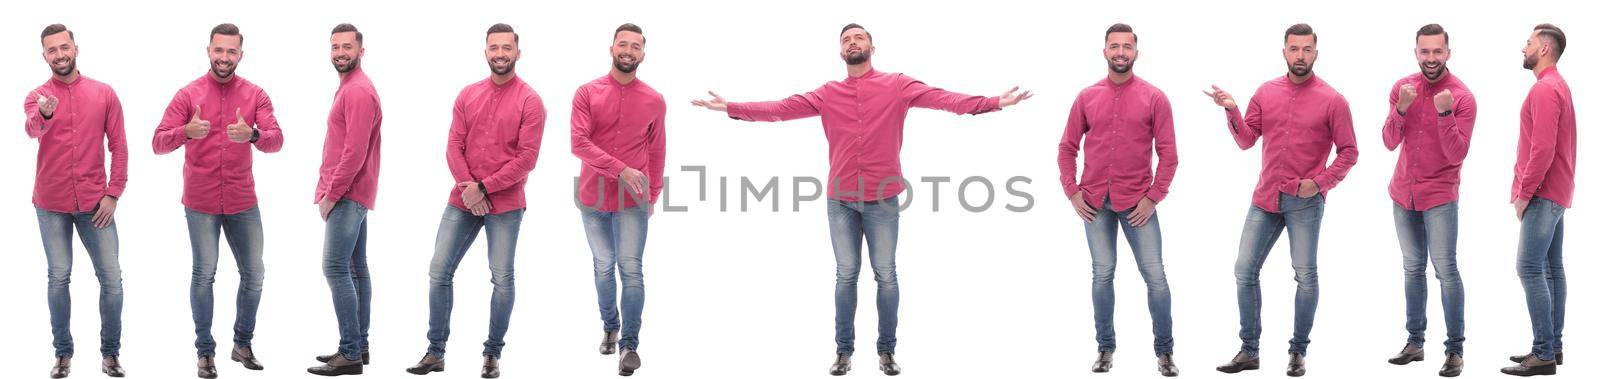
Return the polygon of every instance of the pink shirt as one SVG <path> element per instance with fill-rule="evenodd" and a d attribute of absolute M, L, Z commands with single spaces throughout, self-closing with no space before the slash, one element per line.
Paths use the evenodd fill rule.
<path fill-rule="evenodd" d="M 909 180 L 902 175 L 899 157 L 906 114 L 910 107 L 938 109 L 960 114 L 980 114 L 1000 109 L 998 97 L 971 96 L 939 89 L 900 73 L 883 73 L 873 70 L 859 76 L 830 82 L 811 92 L 794 95 L 780 101 L 728 103 L 727 112 L 731 118 L 749 121 L 779 121 L 819 116 L 829 145 L 830 172 L 827 186 L 829 199 L 848 201 L 873 201 L 893 197 L 901 193 Z"/>
<path fill-rule="evenodd" d="M 1416 97 L 1403 116 L 1393 109 L 1389 112 L 1383 128 L 1383 138 L 1386 148 L 1392 151 L 1400 146 L 1401 150 L 1389 188 L 1389 192 L 1394 202 L 1406 210 L 1423 211 L 1458 200 L 1461 166 L 1467 154 L 1476 116 L 1475 97 L 1457 77 L 1447 72 L 1435 83 L 1431 83 L 1420 73 L 1410 75 L 1395 83 L 1389 97 L 1390 110 L 1397 106 L 1401 85 L 1412 84 L 1417 92 Z M 1434 103 L 1434 96 L 1444 90 L 1450 90 L 1453 100 L 1451 115 L 1440 116 Z"/>
<path fill-rule="evenodd" d="M 625 168 L 633 168 L 646 174 L 649 182 L 649 203 L 654 204 L 662 191 L 665 162 L 665 118 L 666 106 L 662 96 L 641 80 L 636 79 L 625 85 L 608 75 L 583 84 L 574 95 L 571 123 L 572 152 L 582 161 L 578 187 L 578 199 L 583 205 L 602 211 L 612 212 L 638 205 L 634 195 L 627 194 L 619 184 L 618 177 Z"/>
<path fill-rule="evenodd" d="M 25 125 L 28 136 L 39 140 L 33 202 L 39 209 L 59 213 L 83 213 L 93 211 L 103 196 L 121 197 L 127 180 L 128 156 L 120 101 L 111 86 L 81 75 L 72 83 L 63 83 L 52 78 L 29 95 L 23 105 L 27 117 Z M 37 95 L 52 96 L 58 99 L 57 108 L 48 120 L 38 113 Z M 108 179 L 105 166 L 105 154 L 108 150 L 111 154 L 110 174 Z"/>
<path fill-rule="evenodd" d="M 468 209 L 461 197 L 462 188 L 454 184 L 465 182 L 481 182 L 486 189 L 492 206 L 490 213 L 497 214 L 527 207 L 523 187 L 537 160 L 546 116 L 541 97 L 517 76 L 510 80 L 497 86 L 491 77 L 469 85 L 462 90 L 455 101 L 451 128 L 445 156 L 455 183 L 451 183 L 450 204 L 463 210 Z"/>
<path fill-rule="evenodd" d="M 1555 67 L 1550 67 L 1537 74 L 1537 81 L 1532 87 L 1522 107 L 1517 157 L 1512 186 L 1512 200 L 1529 200 L 1536 196 L 1553 201 L 1565 208 L 1571 208 L 1575 187 L 1576 126 L 1575 111 L 1570 91 L 1563 77 Z"/>
<path fill-rule="evenodd" d="M 382 114 L 379 96 L 371 82 L 361 69 L 357 68 L 342 77 L 329 114 L 323 152 L 323 161 L 319 171 L 319 178 L 314 197 L 315 203 L 327 198 L 335 201 L 347 198 L 360 204 L 367 209 L 374 209 L 379 172 Z"/>
<path fill-rule="evenodd" d="M 1304 82 L 1295 85 L 1287 75 L 1262 84 L 1251 99 L 1245 116 L 1241 118 L 1237 108 L 1227 110 L 1229 130 L 1240 148 L 1247 149 L 1254 145 L 1258 138 L 1263 140 L 1260 178 L 1253 195 L 1252 204 L 1266 211 L 1279 214 L 1278 194 L 1297 195 L 1301 179 L 1313 180 L 1324 195 L 1341 181 L 1357 161 L 1358 151 L 1347 101 L 1330 86 L 1314 75 Z M 1331 165 L 1327 164 L 1329 152 L 1336 146 L 1338 154 Z"/>
<path fill-rule="evenodd" d="M 1069 197 L 1081 191 L 1085 201 L 1094 207 L 1101 207 L 1108 196 L 1115 211 L 1134 208 L 1144 197 L 1158 203 L 1166 197 L 1178 163 L 1171 107 L 1163 92 L 1136 75 L 1121 84 L 1104 79 L 1080 92 L 1072 105 L 1063 138 L 1060 143 L 1058 161 L 1063 189 Z M 1076 177 L 1080 142 L 1084 151 L 1084 172 L 1081 182 Z M 1152 175 L 1152 152 L 1160 159 Z"/>
<path fill-rule="evenodd" d="M 227 83 L 218 83 L 209 73 L 181 88 L 169 104 L 154 134 L 153 145 L 155 154 L 167 154 L 183 146 L 186 151 L 183 172 L 185 184 L 182 204 L 195 211 L 208 214 L 234 214 L 248 210 L 257 204 L 254 188 L 251 145 L 262 152 L 271 153 L 281 150 L 283 140 L 270 99 L 262 89 L 241 77 L 236 76 Z M 234 143 L 227 135 L 227 125 L 235 123 L 241 115 L 247 124 L 258 128 L 259 136 L 256 142 Z M 192 119 L 196 104 L 201 110 L 200 118 L 211 123 L 210 133 L 204 138 L 188 139 L 184 127 Z"/>

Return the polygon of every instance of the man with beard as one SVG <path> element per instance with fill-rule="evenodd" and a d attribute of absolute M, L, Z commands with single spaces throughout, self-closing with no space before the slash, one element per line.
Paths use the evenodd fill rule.
<path fill-rule="evenodd" d="M 1288 229 L 1292 265 L 1297 283 L 1293 337 L 1290 341 L 1287 375 L 1297 377 L 1305 373 L 1304 360 L 1318 300 L 1317 246 L 1326 193 L 1341 181 L 1358 160 L 1357 141 L 1353 131 L 1348 103 L 1337 91 L 1314 74 L 1313 67 L 1318 55 L 1317 36 L 1308 24 L 1296 24 L 1286 30 L 1282 54 L 1288 65 L 1289 74 L 1262 84 L 1251 98 L 1245 117 L 1241 117 L 1233 97 L 1215 85 L 1207 95 L 1226 111 L 1229 131 L 1240 149 L 1248 149 L 1262 139 L 1261 172 L 1243 230 L 1235 268 L 1242 346 L 1234 358 L 1216 369 L 1225 373 L 1259 369 L 1259 350 L 1261 298 L 1259 275 L 1266 257 L 1284 230 Z M 1336 145 L 1338 154 L 1331 165 L 1325 165 L 1330 151 Z"/>
<path fill-rule="evenodd" d="M 367 212 L 374 208 L 379 172 L 382 114 L 380 100 L 374 87 L 361 68 L 361 59 L 364 54 L 363 34 L 350 24 L 340 24 L 333 29 L 330 38 L 330 59 L 341 80 L 329 116 L 318 182 L 313 196 L 325 225 L 325 240 L 323 252 L 323 271 L 331 291 L 340 339 L 337 353 L 315 357 L 326 364 L 308 368 L 309 373 L 325 376 L 360 374 L 369 359 L 367 337 L 370 324 L 372 289 L 367 263 Z"/>
<path fill-rule="evenodd" d="M 420 375 L 444 370 L 444 357 L 453 302 L 453 276 L 460 262 L 480 231 L 487 231 L 487 252 L 493 290 L 490 302 L 489 334 L 484 344 L 482 378 L 497 378 L 500 374 L 498 363 L 515 298 L 514 261 L 518 235 L 526 204 L 524 186 L 537 161 L 546 115 L 540 96 L 515 74 L 515 65 L 520 58 L 519 37 L 510 25 L 494 24 L 486 33 L 485 55 L 492 76 L 463 88 L 455 102 L 445 157 L 454 181 L 437 233 L 435 249 L 429 269 L 430 278 L 428 347 L 425 356 L 407 372 Z"/>
<path fill-rule="evenodd" d="M 1391 109 L 1383 127 L 1384 144 L 1390 150 L 1402 148 L 1389 189 L 1402 256 L 1406 305 L 1406 328 L 1410 336 L 1401 352 L 1388 360 L 1391 364 L 1401 365 L 1423 360 L 1427 294 L 1426 267 L 1431 258 L 1440 283 L 1447 333 L 1445 362 L 1439 374 L 1446 377 L 1459 376 L 1462 366 L 1462 346 L 1464 339 L 1464 290 L 1456 262 L 1456 247 L 1458 224 L 1458 193 L 1462 163 L 1467 154 L 1476 115 L 1475 98 L 1465 85 L 1445 66 L 1450 57 L 1449 36 L 1440 25 L 1430 24 L 1419 29 L 1415 38 L 1415 54 L 1421 72 L 1401 79 L 1393 86 L 1389 99 Z"/>
<path fill-rule="evenodd" d="M 1537 79 L 1522 106 L 1519 137 L 1511 200 L 1521 225 L 1518 247 L 1517 268 L 1525 294 L 1534 337 L 1531 353 L 1511 357 L 1518 365 L 1502 368 L 1503 373 L 1519 376 L 1554 375 L 1558 365 L 1563 364 L 1562 342 L 1567 294 L 1563 262 L 1564 212 L 1571 206 L 1575 189 L 1576 122 L 1570 89 L 1556 67 L 1567 44 L 1564 32 L 1550 23 L 1537 26 L 1525 44 L 1523 67 L 1535 73 Z"/>
<path fill-rule="evenodd" d="M 156 154 L 167 154 L 181 147 L 185 148 L 183 203 L 193 252 L 190 300 L 196 336 L 198 377 L 214 379 L 217 375 L 214 359 L 216 344 L 211 335 L 213 307 L 213 284 L 218 262 L 218 243 L 225 233 L 240 273 L 231 358 L 252 371 L 264 368 L 254 356 L 251 344 L 264 278 L 262 221 L 254 189 L 251 145 L 265 153 L 278 152 L 282 147 L 283 137 L 274 114 L 272 102 L 263 89 L 234 73 L 243 56 L 242 36 L 235 24 L 225 23 L 212 28 L 207 52 L 211 62 L 211 71 L 181 88 L 170 102 L 153 136 L 153 149 Z"/>
<path fill-rule="evenodd" d="M 1093 268 L 1092 293 L 1098 355 L 1090 370 L 1098 373 L 1109 372 L 1116 345 L 1113 325 L 1114 299 L 1113 278 L 1116 266 L 1116 234 L 1118 227 L 1122 228 L 1147 288 L 1147 301 L 1155 335 L 1154 344 L 1158 370 L 1165 376 L 1177 376 L 1178 371 L 1172 359 L 1171 297 L 1163 267 L 1160 225 L 1156 213 L 1156 204 L 1166 197 L 1178 163 L 1171 106 L 1163 91 L 1133 74 L 1133 66 L 1138 57 L 1137 37 L 1130 25 L 1118 23 L 1106 31 L 1103 53 L 1108 65 L 1107 77 L 1080 92 L 1072 105 L 1064 134 L 1059 146 L 1059 163 L 1062 186 L 1078 216 L 1083 220 Z M 1076 176 L 1080 142 L 1084 155 L 1084 172 L 1081 182 Z M 1151 151 L 1160 158 L 1152 177 Z"/>
<path fill-rule="evenodd" d="M 1018 92 L 1016 86 L 997 97 L 971 96 L 939 89 L 900 73 L 885 73 L 874 70 L 871 59 L 874 52 L 873 38 L 864 27 L 854 23 L 844 26 L 839 36 L 839 55 L 847 66 L 847 79 L 827 83 L 815 90 L 776 101 L 731 103 L 712 92 L 712 99 L 694 100 L 692 104 L 728 114 L 732 119 L 771 122 L 819 116 L 829 143 L 828 215 L 836 265 L 835 305 L 837 355 L 829 373 L 842 376 L 851 369 L 850 360 L 854 350 L 854 318 L 857 301 L 857 281 L 861 263 L 862 240 L 866 240 L 877 289 L 879 369 L 888 375 L 897 375 L 901 371 L 894 359 L 899 297 L 895 260 L 900 204 L 898 197 L 908 183 L 900 169 L 899 157 L 906 114 L 911 107 L 937 109 L 959 114 L 980 114 L 999 110 L 1032 97 L 1029 91 Z"/>
<path fill-rule="evenodd" d="M 612 66 L 608 74 L 582 85 L 574 96 L 571 124 L 572 151 L 582 162 L 577 194 L 582 221 L 593 256 L 594 277 L 604 334 L 600 354 L 614 354 L 620 342 L 619 375 L 630 376 L 641 364 L 637 351 L 642 309 L 645 298 L 642 269 L 642 259 L 650 216 L 662 190 L 665 161 L 665 103 L 661 95 L 636 77 L 636 70 L 645 57 L 645 39 L 639 26 L 629 23 L 616 28 L 610 51 Z M 621 319 L 618 318 L 617 271 L 621 273 Z"/>
<path fill-rule="evenodd" d="M 72 264 L 72 235 L 75 228 L 92 263 L 99 285 L 100 336 L 103 372 L 112 377 L 122 377 L 125 373 L 119 361 L 123 296 L 117 231 L 114 215 L 127 180 L 128 158 L 120 100 L 110 86 L 80 74 L 75 65 L 79 51 L 72 31 L 60 24 L 51 24 L 41 34 L 42 57 L 52 71 L 51 78 L 30 92 L 23 103 L 26 134 L 39 142 L 33 199 L 48 267 L 47 297 L 56 359 L 50 374 L 52 378 L 64 378 L 69 374 L 74 345 L 70 330 L 71 303 L 69 287 Z M 106 172 L 105 153 L 111 154 L 109 179 Z"/>

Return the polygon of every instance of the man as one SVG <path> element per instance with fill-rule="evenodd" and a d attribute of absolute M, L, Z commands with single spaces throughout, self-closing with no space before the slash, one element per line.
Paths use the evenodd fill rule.
<path fill-rule="evenodd" d="M 64 378 L 69 374 L 74 345 L 70 330 L 71 304 L 69 286 L 72 263 L 72 235 L 75 227 L 93 265 L 99 283 L 102 371 L 113 378 L 126 375 L 119 361 L 123 293 L 115 212 L 127 180 L 128 158 L 120 100 L 109 85 L 81 75 L 75 66 L 79 51 L 72 31 L 60 24 L 51 24 L 41 32 L 42 57 L 52 71 L 51 78 L 30 92 L 23 104 L 27 136 L 39 140 L 33 199 L 48 266 L 47 294 L 56 359 L 50 374 L 52 378 Z M 111 156 L 109 178 L 106 169 L 105 155 L 108 151 Z"/>
<path fill-rule="evenodd" d="M 541 97 L 515 74 L 515 64 L 520 59 L 519 38 L 510 25 L 494 24 L 487 32 L 484 54 L 491 70 L 491 77 L 465 87 L 456 98 L 445 157 L 455 182 L 441 220 L 430 268 L 428 349 L 422 360 L 406 371 L 420 375 L 443 370 L 445 350 L 453 301 L 453 275 L 480 230 L 487 230 L 489 265 L 493 290 L 490 305 L 489 335 L 484 344 L 482 378 L 499 377 L 498 363 L 515 298 L 514 262 L 517 239 L 526 204 L 524 187 L 538 156 L 546 115 Z"/>
<path fill-rule="evenodd" d="M 640 27 L 630 23 L 617 27 L 610 49 L 612 64 L 608 74 L 584 84 L 575 92 L 571 122 L 572 151 L 582 162 L 577 195 L 582 221 L 593 255 L 594 277 L 604 334 L 600 348 L 601 354 L 614 354 L 620 342 L 619 375 L 630 376 L 641 364 L 637 351 L 642 309 L 645 298 L 642 269 L 642 255 L 653 205 L 662 191 L 665 162 L 665 102 L 660 94 L 636 77 L 636 71 L 645 56 L 645 40 Z M 618 318 L 617 271 L 621 272 L 621 319 Z"/>
<path fill-rule="evenodd" d="M 1107 28 L 1103 51 L 1108 67 L 1107 77 L 1079 93 L 1072 106 L 1059 150 L 1058 160 L 1063 188 L 1077 214 L 1083 220 L 1093 268 L 1092 295 L 1099 354 L 1090 371 L 1101 373 L 1110 371 L 1116 345 L 1113 324 L 1117 228 L 1121 226 L 1147 288 L 1147 299 L 1155 336 L 1154 344 L 1158 371 L 1165 376 L 1178 376 L 1178 371 L 1172 359 L 1171 297 L 1162 262 L 1160 228 L 1155 206 L 1166 197 L 1178 163 L 1171 107 L 1163 92 L 1134 74 L 1133 67 L 1138 57 L 1137 38 L 1131 26 L 1119 23 Z M 1080 142 L 1084 155 L 1084 173 L 1081 182 L 1076 176 Z M 1160 159 L 1152 177 L 1151 151 Z"/>
<path fill-rule="evenodd" d="M 360 374 L 370 359 L 367 349 L 367 332 L 370 326 L 371 302 L 371 281 L 366 261 L 367 211 L 374 209 L 379 171 L 382 114 L 380 100 L 374 87 L 361 68 L 361 59 L 364 54 L 363 35 L 352 24 L 340 24 L 331 31 L 331 62 L 341 78 L 329 116 L 319 179 L 314 198 L 326 226 L 323 256 L 323 270 L 332 294 L 340 338 L 338 353 L 316 357 L 326 364 L 309 368 L 309 373 L 326 376 Z"/>
<path fill-rule="evenodd" d="M 1554 375 L 1558 365 L 1563 364 L 1562 341 L 1567 291 L 1563 262 L 1564 211 L 1571 207 L 1575 188 L 1576 122 L 1570 89 L 1556 66 L 1564 52 L 1567 42 L 1563 30 L 1549 23 L 1536 26 L 1525 46 L 1523 67 L 1535 73 L 1537 79 L 1523 104 L 1517 156 L 1512 185 L 1512 202 L 1521 226 L 1518 247 L 1518 271 L 1525 294 L 1534 336 L 1531 353 L 1511 357 L 1519 364 L 1501 369 L 1503 373 L 1519 376 Z"/>
<path fill-rule="evenodd" d="M 1446 67 L 1450 56 L 1449 36 L 1439 24 L 1428 24 L 1417 31 L 1415 55 L 1421 71 L 1396 81 L 1389 96 L 1389 111 L 1383 129 L 1383 137 L 1387 150 L 1401 149 L 1389 190 L 1403 263 L 1408 340 L 1401 352 L 1388 360 L 1391 364 L 1401 365 L 1423 360 L 1427 294 L 1426 267 L 1431 258 L 1440 284 L 1448 337 L 1445 343 L 1447 357 L 1438 375 L 1449 377 L 1459 376 L 1463 364 L 1462 347 L 1464 339 L 1464 290 L 1456 262 L 1456 246 L 1458 226 L 1458 194 L 1461 166 L 1467 154 L 1476 115 L 1475 98 L 1464 84 Z"/>
<path fill-rule="evenodd" d="M 869 256 L 877 284 L 878 332 L 877 349 L 880 359 L 880 370 L 891 376 L 901 372 L 894 360 L 899 294 L 894 262 L 900 204 L 898 197 L 908 182 L 900 171 L 899 153 L 907 110 L 912 107 L 937 109 L 959 114 L 980 114 L 999 110 L 1030 98 L 1032 93 L 1013 88 L 996 97 L 968 96 L 930 86 L 903 74 L 874 71 L 871 59 L 874 49 L 872 37 L 863 26 L 852 23 L 844 27 L 839 36 L 839 55 L 846 64 L 848 78 L 827 83 L 817 90 L 771 102 L 729 103 L 713 92 L 709 100 L 694 100 L 692 104 L 728 114 L 731 118 L 748 121 L 778 121 L 820 116 L 830 147 L 830 160 L 828 213 L 837 269 L 835 290 L 837 355 L 829 373 L 842 376 L 850 370 L 850 358 L 854 349 L 854 317 L 857 301 L 856 288 L 863 237 L 870 248 Z"/>
<path fill-rule="evenodd" d="M 1260 176 L 1242 234 L 1235 270 L 1240 322 L 1241 351 L 1228 363 L 1216 369 L 1226 373 L 1258 369 L 1261 298 L 1259 283 L 1260 270 L 1270 250 L 1284 230 L 1289 230 L 1291 260 L 1298 286 L 1295 299 L 1294 331 L 1290 343 L 1287 375 L 1297 377 L 1305 373 L 1304 359 L 1318 299 L 1317 246 L 1326 193 L 1341 181 L 1357 161 L 1358 151 L 1347 102 L 1335 89 L 1314 74 L 1313 67 L 1318 55 L 1317 36 L 1309 25 L 1297 24 L 1286 29 L 1282 54 L 1288 65 L 1288 74 L 1262 84 L 1251 98 L 1245 117 L 1240 117 L 1234 97 L 1214 85 L 1207 95 L 1227 113 L 1229 131 L 1240 148 L 1247 149 L 1263 139 Z M 1331 165 L 1325 165 L 1330 151 L 1335 146 L 1338 154 Z"/>
<path fill-rule="evenodd" d="M 211 334 L 213 307 L 212 286 L 217 268 L 219 239 L 225 232 L 240 273 L 233 349 L 230 357 L 252 371 L 264 369 L 253 353 L 251 345 L 264 277 L 262 220 L 255 196 L 250 145 L 267 154 L 281 150 L 283 139 L 271 101 L 263 89 L 234 73 L 243 56 L 242 36 L 236 25 L 225 23 L 212 28 L 207 50 L 212 70 L 179 90 L 167 107 L 152 139 L 155 154 L 167 154 L 181 147 L 185 148 L 183 203 L 193 252 L 190 301 L 195 328 L 199 378 L 215 378 L 217 374 L 214 358 L 216 344 Z"/>

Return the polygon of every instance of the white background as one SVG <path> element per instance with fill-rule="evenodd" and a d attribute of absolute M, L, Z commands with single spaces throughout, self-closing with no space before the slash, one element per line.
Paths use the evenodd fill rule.
<path fill-rule="evenodd" d="M 642 25 L 650 42 L 640 75 L 669 102 L 669 163 L 674 205 L 689 205 L 689 213 L 657 213 L 645 263 L 649 292 L 642 337 L 643 377 L 823 377 L 833 355 L 833 264 L 822 202 L 809 202 L 790 212 L 792 177 L 826 175 L 826 144 L 816 119 L 758 126 L 688 105 L 710 88 L 735 101 L 777 99 L 846 76 L 835 45 L 840 26 L 859 21 L 877 38 L 876 67 L 960 92 L 993 95 L 1018 84 L 1038 95 L 1006 111 L 973 117 L 919 109 L 908 116 L 903 158 L 909 176 L 1032 176 L 1033 211 L 1015 214 L 999 206 L 1023 200 L 1003 195 L 988 213 L 962 212 L 947 183 L 939 214 L 922 197 L 902 218 L 898 261 L 902 291 L 899 357 L 908 378 L 1085 376 L 1095 350 L 1089 298 L 1089 263 L 1081 227 L 1057 185 L 1056 149 L 1070 102 L 1080 89 L 1103 77 L 1102 36 L 1108 24 L 1130 22 L 1142 39 L 1136 73 L 1165 90 L 1173 104 L 1182 163 L 1168 199 L 1160 205 L 1176 324 L 1176 358 L 1186 377 L 1220 377 L 1212 368 L 1232 356 L 1238 345 L 1233 273 L 1238 237 L 1259 167 L 1259 151 L 1239 151 L 1225 131 L 1225 116 L 1200 93 L 1214 82 L 1244 99 L 1261 83 L 1286 71 L 1279 52 L 1285 27 L 1308 21 L 1322 37 L 1317 72 L 1350 100 L 1362 151 L 1358 165 L 1330 197 L 1320 246 L 1321 301 L 1308 362 L 1311 378 L 1357 375 L 1432 376 L 1443 358 L 1444 327 L 1435 280 L 1430 278 L 1428 361 L 1399 369 L 1383 362 L 1405 342 L 1400 261 L 1386 188 L 1397 154 L 1383 150 L 1380 131 L 1392 82 L 1417 70 L 1411 51 L 1416 28 L 1437 21 L 1451 33 L 1454 71 L 1475 91 L 1480 111 L 1472 150 L 1463 171 L 1459 261 L 1468 296 L 1466 377 L 1495 377 L 1507 354 L 1526 352 L 1532 336 L 1514 263 L 1517 224 L 1507 203 L 1520 105 L 1534 77 L 1521 67 L 1520 49 L 1535 23 L 1553 22 L 1565 28 L 1573 45 L 1561 64 L 1582 111 L 1596 108 L 1589 89 L 1595 37 L 1574 1 L 1498 4 L 1284 2 L 1047 4 L 1030 2 L 561 2 L 556 4 L 455 2 L 418 6 L 363 1 L 226 3 L 210 1 L 163 5 L 81 2 L 12 2 L 0 14 L 0 90 L 13 108 L 48 75 L 34 36 L 48 23 L 63 22 L 76 32 L 82 73 L 115 86 L 125 108 L 132 172 L 118 213 L 125 292 L 123 362 L 133 377 L 186 377 L 193 374 L 192 326 L 187 302 L 191 255 L 180 200 L 182 154 L 155 156 L 147 146 L 171 94 L 209 67 L 203 50 L 212 25 L 235 22 L 247 37 L 239 74 L 267 89 L 287 138 L 281 153 L 256 155 L 257 189 L 266 226 L 268 273 L 255 346 L 268 371 L 253 372 L 219 361 L 223 377 L 302 377 L 313 356 L 334 351 L 337 335 L 321 266 L 322 226 L 311 201 L 327 114 L 337 80 L 326 55 L 328 30 L 339 22 L 353 22 L 366 34 L 365 68 L 382 95 L 385 115 L 381 193 L 370 219 L 369 253 L 375 288 L 370 377 L 395 377 L 424 353 L 430 249 L 451 181 L 442 156 L 453 98 L 461 87 L 488 75 L 481 53 L 484 29 L 496 22 L 512 23 L 522 36 L 521 75 L 542 94 L 550 115 L 540 161 L 532 176 L 519 250 L 519 295 L 503 363 L 507 377 L 612 377 L 617 362 L 594 352 L 602 329 L 596 317 L 589 250 L 570 193 L 580 164 L 568 150 L 570 96 L 578 85 L 606 73 L 612 30 L 624 21 Z M 8 311 L 0 314 L 0 351 L 16 375 L 43 375 L 51 361 L 43 256 L 30 196 L 37 143 L 24 137 L 19 106 L 0 145 L 3 237 L 10 249 L 0 280 Z M 1570 284 L 1567 376 L 1590 369 L 1592 302 L 1592 175 L 1581 175 L 1566 242 Z M 449 377 L 476 377 L 490 292 L 481 240 L 459 270 Z M 1112 377 L 1154 377 L 1143 286 L 1132 264 L 1123 264 L 1117 281 L 1121 353 Z M 1291 326 L 1293 282 L 1284 241 L 1266 263 L 1262 375 L 1281 376 Z M 708 165 L 711 177 L 781 178 L 783 212 L 718 212 L 716 201 L 695 200 L 697 176 L 675 170 L 680 165 Z M 78 377 L 98 377 L 94 275 L 78 246 L 73 288 Z M 230 347 L 236 270 L 227 256 L 217 272 L 215 334 L 221 355 Z M 855 376 L 875 376 L 873 285 L 864 271 Z"/>

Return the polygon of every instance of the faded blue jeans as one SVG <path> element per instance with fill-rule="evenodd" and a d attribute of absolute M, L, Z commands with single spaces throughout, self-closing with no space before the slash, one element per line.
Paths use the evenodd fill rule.
<path fill-rule="evenodd" d="M 1117 262 L 1116 246 L 1117 238 L 1116 233 L 1120 226 L 1130 246 L 1135 262 L 1147 288 L 1147 302 L 1151 318 L 1154 337 L 1154 349 L 1156 354 L 1171 354 L 1173 349 L 1171 306 L 1171 296 L 1162 261 L 1162 242 L 1158 215 L 1152 214 L 1146 224 L 1140 227 L 1132 227 L 1128 218 L 1133 209 L 1119 211 L 1113 210 L 1109 197 L 1097 211 L 1094 221 L 1084 223 L 1093 271 L 1091 290 L 1097 343 L 1099 352 L 1111 352 L 1116 350 L 1116 340 L 1113 321 L 1115 298 L 1113 280 Z"/>
<path fill-rule="evenodd" d="M 235 345 L 246 347 L 251 346 L 263 285 L 265 269 L 263 260 L 264 238 L 261 216 L 258 208 L 254 207 L 239 213 L 222 215 L 205 213 L 185 208 L 193 259 L 190 294 L 190 301 L 196 336 L 195 344 L 198 356 L 215 356 L 216 345 L 211 332 L 214 305 L 213 286 L 218 264 L 220 239 L 225 236 L 235 259 L 241 277 L 236 298 L 236 320 L 233 328 Z"/>
<path fill-rule="evenodd" d="M 619 346 L 624 349 L 637 351 L 645 294 L 642 270 L 642 255 L 645 248 L 651 204 L 644 202 L 633 207 L 613 212 L 601 211 L 580 205 L 580 210 L 585 232 L 592 252 L 595 286 L 598 297 L 598 308 L 605 331 L 620 331 Z M 619 321 L 617 277 L 620 270 L 621 292 L 621 317 Z"/>
<path fill-rule="evenodd" d="M 342 198 L 333 207 L 325 223 L 325 245 L 323 253 L 323 270 L 332 295 L 340 338 L 339 353 L 349 360 L 359 361 L 361 353 L 367 344 L 368 331 L 370 327 L 372 290 L 370 274 L 367 263 L 367 209 L 358 202 Z"/>
<path fill-rule="evenodd" d="M 96 228 L 92 220 L 95 211 L 80 213 L 60 213 L 36 209 L 40 230 L 48 267 L 47 295 L 55 353 L 56 357 L 71 357 L 74 353 L 73 340 L 70 331 L 71 303 L 69 287 L 72 264 L 72 235 L 75 227 L 93 265 L 99 284 L 99 309 L 101 321 L 101 355 L 106 356 L 118 356 L 120 348 L 121 316 L 123 298 L 117 229 L 114 221 L 104 229 Z"/>
<path fill-rule="evenodd" d="M 1428 290 L 1426 271 L 1427 264 L 1432 261 L 1440 286 L 1447 332 L 1446 354 L 1463 354 L 1464 330 L 1464 289 L 1457 265 L 1456 255 L 1459 202 L 1451 202 L 1422 211 L 1407 210 L 1399 205 L 1394 205 L 1394 217 L 1403 260 L 1404 286 L 1406 301 L 1406 328 L 1409 335 L 1407 343 L 1422 347 L 1427 326 L 1426 309 Z"/>
<path fill-rule="evenodd" d="M 1253 206 L 1249 212 L 1244 226 L 1235 267 L 1237 294 L 1240 318 L 1241 351 L 1252 357 L 1258 356 L 1261 331 L 1261 307 L 1260 272 L 1270 250 L 1287 228 L 1290 240 L 1291 264 L 1298 284 L 1294 304 L 1295 312 L 1292 337 L 1289 342 L 1289 353 L 1306 354 L 1319 296 L 1318 278 L 1316 261 L 1318 240 L 1324 208 L 1324 198 L 1320 193 L 1310 198 L 1300 198 L 1286 194 L 1279 194 L 1280 213 L 1272 213 Z"/>
<path fill-rule="evenodd" d="M 861 265 L 862 242 L 864 238 L 869 250 L 868 255 L 877 285 L 876 302 L 878 317 L 878 337 L 876 346 L 879 353 L 893 353 L 896 345 L 896 331 L 898 319 L 899 292 L 895 262 L 899 215 L 898 196 L 875 201 L 843 201 L 829 198 L 827 210 L 833 249 L 836 261 L 836 280 L 835 293 L 837 354 L 851 355 L 854 350 L 854 318 L 857 305 L 857 282 Z"/>
<path fill-rule="evenodd" d="M 480 231 L 487 231 L 487 259 L 493 287 L 490 303 L 489 333 L 484 345 L 483 355 L 499 358 L 505 344 L 504 337 L 507 332 L 515 298 L 514 267 L 515 250 L 525 208 L 494 214 L 477 216 L 451 205 L 446 205 L 436 237 L 436 244 L 429 271 L 430 278 L 428 352 L 442 358 L 450 331 L 450 318 L 453 305 L 453 283 L 454 273 Z"/>
<path fill-rule="evenodd" d="M 1565 208 L 1549 199 L 1534 197 L 1522 216 L 1518 246 L 1517 269 L 1524 290 L 1534 338 L 1531 352 L 1543 360 L 1553 360 L 1556 354 L 1562 350 L 1562 340 L 1567 292 L 1563 261 L 1564 217 Z"/>

